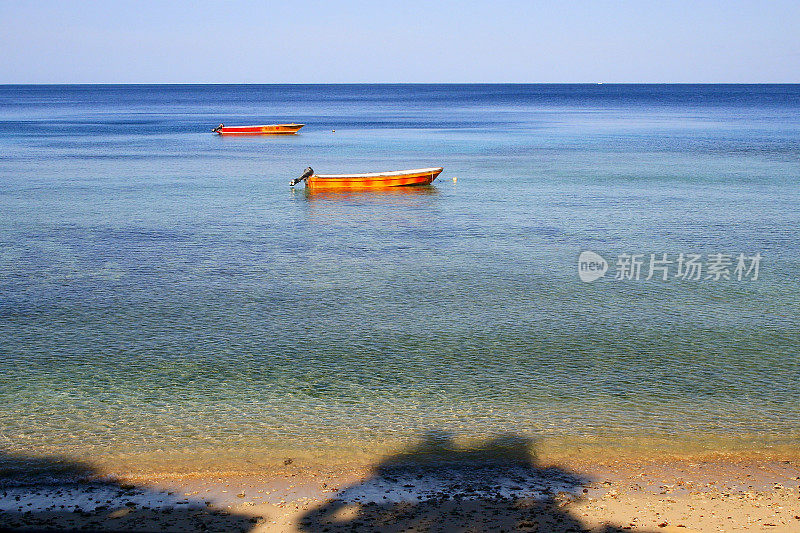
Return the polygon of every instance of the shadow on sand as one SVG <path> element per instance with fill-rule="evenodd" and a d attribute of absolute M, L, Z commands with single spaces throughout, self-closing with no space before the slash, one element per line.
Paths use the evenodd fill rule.
<path fill-rule="evenodd" d="M 382 462 L 369 477 L 354 485 L 338 490 L 333 498 L 299 516 L 296 523 L 301 532 L 397 532 L 404 531 L 491 532 L 510 531 L 619 533 L 625 529 L 606 525 L 591 527 L 570 512 L 570 504 L 584 498 L 584 488 L 590 480 L 560 468 L 540 465 L 533 453 L 530 439 L 509 435 L 497 437 L 471 447 L 459 447 L 448 433 L 430 432 L 418 444 Z M 32 458 L 0 452 L 0 531 L 205 531 L 246 532 L 258 528 L 259 518 L 210 509 L 207 502 L 153 489 L 100 478 L 91 466 L 55 458 Z"/>
<path fill-rule="evenodd" d="M 300 530 L 309 532 L 376 531 L 387 532 L 418 531 L 476 532 L 480 531 L 595 532 L 621 532 L 622 528 L 605 525 L 592 528 L 568 512 L 564 507 L 567 503 L 582 500 L 584 486 L 589 480 L 560 468 L 539 466 L 533 453 L 530 439 L 509 435 L 494 438 L 474 447 L 465 448 L 456 446 L 449 434 L 436 432 L 425 435 L 419 444 L 385 461 L 374 470 L 373 474 L 362 482 L 339 491 L 334 499 L 306 513 L 300 520 Z"/>
<path fill-rule="evenodd" d="M 246 532 L 254 528 L 255 518 L 209 509 L 205 501 L 186 498 L 181 494 L 159 491 L 111 480 L 102 480 L 91 466 L 55 457 L 47 458 L 34 458 L 0 452 L 0 531 L 153 531 L 209 531 Z"/>

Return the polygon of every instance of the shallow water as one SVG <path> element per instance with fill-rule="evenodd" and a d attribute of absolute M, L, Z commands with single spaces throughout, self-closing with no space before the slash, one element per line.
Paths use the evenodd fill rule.
<path fill-rule="evenodd" d="M 8 454 L 62 453 L 87 460 L 118 454 L 228 457 L 290 449 L 313 453 L 344 449 L 360 453 L 412 440 L 433 429 L 469 439 L 509 433 L 569 447 L 571 443 L 601 442 L 612 452 L 658 439 L 680 449 L 742 446 L 756 450 L 800 444 L 800 238 L 800 86 L 359 85 L 345 86 L 0 86 L 0 447 Z M 632 280 L 614 280 L 614 262 L 620 254 L 733 254 L 761 255 L 757 280 L 670 279 Z M 380 171 L 433 166 L 446 168 L 432 188 L 369 193 L 311 195 L 287 186 L 309 164 L 321 173 Z M 228 139 L 209 133 L 216 124 L 306 122 L 298 136 Z M 578 255 L 592 249 L 611 263 L 608 275 L 590 284 L 578 279 Z"/>

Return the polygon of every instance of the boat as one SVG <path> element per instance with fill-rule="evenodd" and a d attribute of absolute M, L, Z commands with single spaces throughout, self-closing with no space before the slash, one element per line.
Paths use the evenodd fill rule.
<path fill-rule="evenodd" d="M 290 181 L 290 186 L 294 186 L 302 181 L 306 182 L 306 187 L 312 190 L 327 189 L 373 189 L 427 185 L 431 184 L 442 171 L 443 167 L 435 167 L 386 172 L 353 174 L 317 174 L 309 166 L 300 177 Z"/>
<path fill-rule="evenodd" d="M 226 126 L 222 123 L 211 131 L 221 135 L 261 135 L 284 134 L 295 134 L 304 124 L 289 123 L 291 124 L 256 125 L 250 126 Z"/>

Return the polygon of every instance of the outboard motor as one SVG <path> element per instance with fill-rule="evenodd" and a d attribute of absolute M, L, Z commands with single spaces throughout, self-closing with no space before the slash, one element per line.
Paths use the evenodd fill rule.
<path fill-rule="evenodd" d="M 294 179 L 290 181 L 290 186 L 293 187 L 297 184 L 301 182 L 314 175 L 314 171 L 311 167 L 307 167 L 303 173 L 299 178 Z"/>

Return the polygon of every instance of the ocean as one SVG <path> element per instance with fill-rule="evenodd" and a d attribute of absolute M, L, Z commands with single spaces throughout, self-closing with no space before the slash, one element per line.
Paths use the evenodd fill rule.
<path fill-rule="evenodd" d="M 286 457 L 332 461 L 374 457 L 434 433 L 470 441 L 506 434 L 532 440 L 543 453 L 573 455 L 748 453 L 783 455 L 800 446 L 800 85 L 245 85 L 7 86 L 0 86 L 0 457 L 59 457 L 90 462 L 111 471 L 245 470 Z M 321 173 L 368 172 L 440 166 L 445 170 L 429 189 L 314 194 L 287 185 L 309 165 Z M 226 138 L 210 133 L 216 125 L 305 122 L 297 136 Z M 579 267 L 582 252 L 594 252 L 597 265 Z"/>

